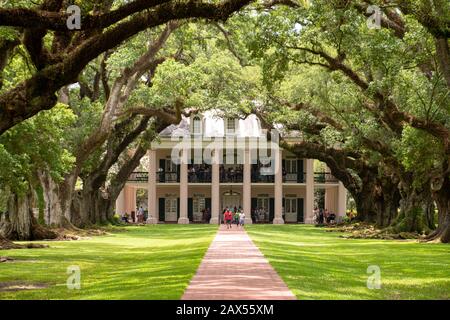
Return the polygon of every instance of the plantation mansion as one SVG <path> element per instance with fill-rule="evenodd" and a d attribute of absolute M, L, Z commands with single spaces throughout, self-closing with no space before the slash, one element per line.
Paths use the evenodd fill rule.
<path fill-rule="evenodd" d="M 277 134 L 269 133 L 262 129 L 259 119 L 254 114 L 242 119 L 219 117 L 211 110 L 196 116 L 184 117 L 178 125 L 171 125 L 161 132 L 158 140 L 152 142 L 148 155 L 148 172 L 133 172 L 116 202 L 116 213 L 129 215 L 137 210 L 136 191 L 141 188 L 148 189 L 148 223 L 160 223 L 167 222 L 185 224 L 192 222 L 219 223 L 224 208 L 242 208 L 247 217 L 246 223 L 264 222 L 277 224 L 288 223 L 314 223 L 313 217 L 315 190 L 323 190 L 325 194 L 323 203 L 325 208 L 335 213 L 338 219 L 346 213 L 346 190 L 340 182 L 327 172 L 314 173 L 314 159 L 299 159 L 294 155 L 279 147 Z M 301 134 L 291 133 L 283 138 L 288 144 L 301 140 Z"/>

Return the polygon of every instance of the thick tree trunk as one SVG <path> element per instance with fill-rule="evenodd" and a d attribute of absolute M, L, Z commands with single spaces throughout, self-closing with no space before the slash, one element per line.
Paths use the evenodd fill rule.
<path fill-rule="evenodd" d="M 353 195 L 355 202 L 357 214 L 355 219 L 358 221 L 372 223 L 376 222 L 377 212 L 375 206 L 375 202 L 373 196 L 369 193 L 361 192 L 356 195 Z"/>
<path fill-rule="evenodd" d="M 84 189 L 76 193 L 73 198 L 72 207 L 73 212 L 80 217 L 79 221 L 77 223 L 77 227 L 88 227 L 92 225 L 99 224 L 103 224 L 111 221 L 113 216 L 108 214 L 108 209 L 109 203 L 108 194 L 103 193 L 100 189 L 94 190 L 90 188 L 86 188 L 86 185 L 84 185 Z"/>
<path fill-rule="evenodd" d="M 8 214 L 2 221 L 0 225 L 0 236 L 10 240 L 38 240 L 56 238 L 57 234 L 40 226 L 33 214 L 32 207 L 32 195 L 30 191 L 28 194 L 24 195 L 11 194 L 8 203 Z"/>
<path fill-rule="evenodd" d="M 355 201 L 357 212 L 356 220 L 363 222 L 374 223 L 377 221 L 377 217 L 376 192 L 375 178 L 370 174 L 361 175 L 361 186 L 359 190 L 355 191 L 350 191 Z"/>
<path fill-rule="evenodd" d="M 430 229 L 427 225 L 425 214 L 423 208 L 426 201 L 423 199 L 424 195 L 411 186 L 407 186 L 403 185 L 402 196 L 400 203 L 400 213 L 398 217 L 393 222 L 391 226 L 392 230 L 396 233 L 405 232 L 416 232 L 420 234 L 425 233 L 429 233 Z"/>
<path fill-rule="evenodd" d="M 441 71 L 446 81 L 448 87 L 450 88 L 450 52 L 447 38 L 436 38 L 435 42 L 436 46 L 436 55 L 439 65 Z"/>
<path fill-rule="evenodd" d="M 429 229 L 432 230 L 436 229 L 436 224 L 434 214 L 435 216 L 435 207 L 433 199 L 427 199 L 426 203 L 424 204 L 424 208 L 423 208 L 425 216 L 425 221 Z"/>
<path fill-rule="evenodd" d="M 436 202 L 438 210 L 438 226 L 436 230 L 429 235 L 426 239 L 429 240 L 438 240 L 444 243 L 450 243 L 450 179 L 448 176 L 443 179 L 444 181 L 442 185 L 438 191 L 434 192 L 434 198 Z"/>
<path fill-rule="evenodd" d="M 39 180 L 43 189 L 44 200 L 45 204 L 44 211 L 44 220 L 47 225 L 51 226 L 67 228 L 73 228 L 72 221 L 76 218 L 72 216 L 71 210 L 71 206 L 73 194 L 73 190 L 76 178 L 74 174 L 67 175 L 64 181 L 58 184 L 50 175 L 47 171 L 42 171 L 38 173 Z"/>
<path fill-rule="evenodd" d="M 377 226 L 381 227 L 381 228 L 389 226 L 397 217 L 400 204 L 401 196 L 396 183 L 392 178 L 386 178 L 380 180 L 377 190 L 376 203 L 377 201 Z"/>

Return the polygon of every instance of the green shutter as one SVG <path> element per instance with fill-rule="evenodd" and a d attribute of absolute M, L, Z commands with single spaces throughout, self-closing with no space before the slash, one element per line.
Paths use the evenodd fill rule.
<path fill-rule="evenodd" d="M 302 198 L 298 198 L 297 201 L 297 222 L 299 222 L 303 223 L 304 221 L 304 199 Z"/>
<path fill-rule="evenodd" d="M 193 198 L 188 198 L 188 217 L 189 221 L 193 221 Z"/>
<path fill-rule="evenodd" d="M 269 201 L 269 222 L 273 222 L 275 212 L 273 211 L 275 211 L 274 198 L 270 198 Z"/>
<path fill-rule="evenodd" d="M 304 179 L 303 160 L 299 159 L 298 159 L 297 162 L 297 182 L 299 183 L 303 183 L 305 182 Z"/>
<path fill-rule="evenodd" d="M 165 198 L 159 198 L 159 221 L 163 222 L 164 220 L 165 222 Z"/>
<path fill-rule="evenodd" d="M 256 221 L 253 215 L 254 210 L 257 208 L 257 198 L 251 198 L 251 212 L 249 213 L 244 213 L 247 214 L 245 215 L 250 214 L 250 216 L 252 220 L 252 222 L 256 222 Z"/>

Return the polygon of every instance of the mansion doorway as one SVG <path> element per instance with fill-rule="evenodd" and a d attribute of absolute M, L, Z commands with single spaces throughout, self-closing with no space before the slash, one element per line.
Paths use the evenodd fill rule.
<path fill-rule="evenodd" d="M 230 191 L 223 193 L 222 202 L 222 210 L 226 208 L 227 207 L 231 209 L 235 207 L 238 208 L 242 206 L 241 201 L 241 194 L 236 192 Z"/>

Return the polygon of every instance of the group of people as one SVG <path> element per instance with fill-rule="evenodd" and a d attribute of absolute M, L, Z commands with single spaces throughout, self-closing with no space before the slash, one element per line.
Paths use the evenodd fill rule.
<path fill-rule="evenodd" d="M 264 208 L 260 207 L 258 208 L 254 208 L 252 212 L 252 219 L 253 223 L 262 222 L 268 221 L 269 217 L 268 218 L 267 210 Z"/>
<path fill-rule="evenodd" d="M 189 169 L 189 182 L 202 182 L 211 181 L 211 167 L 208 165 L 203 164 L 199 165 L 192 165 Z"/>
<path fill-rule="evenodd" d="M 239 165 L 235 167 L 224 168 L 222 165 L 220 168 L 220 181 L 225 182 L 241 182 L 243 178 L 243 165 Z"/>
<path fill-rule="evenodd" d="M 336 221 L 336 214 L 332 212 L 331 212 L 327 209 L 321 209 L 323 208 L 318 209 L 317 206 L 314 210 L 314 218 L 317 224 L 328 224 L 335 223 Z"/>
<path fill-rule="evenodd" d="M 131 211 L 131 215 L 129 215 L 126 211 L 125 213 L 122 217 L 122 221 L 126 223 L 130 223 L 130 218 L 132 223 L 144 223 L 146 220 L 146 215 L 143 207 L 141 206 L 135 211 Z"/>
<path fill-rule="evenodd" d="M 209 223 L 210 219 L 211 219 L 211 215 L 210 210 L 209 208 L 206 208 L 202 210 L 202 222 L 205 223 Z"/>
<path fill-rule="evenodd" d="M 240 226 L 243 227 L 245 223 L 245 214 L 240 206 L 239 208 L 234 207 L 233 209 L 226 207 L 223 211 L 223 216 L 227 229 L 231 229 L 232 228 L 232 224 L 235 223 L 238 228 Z"/>

